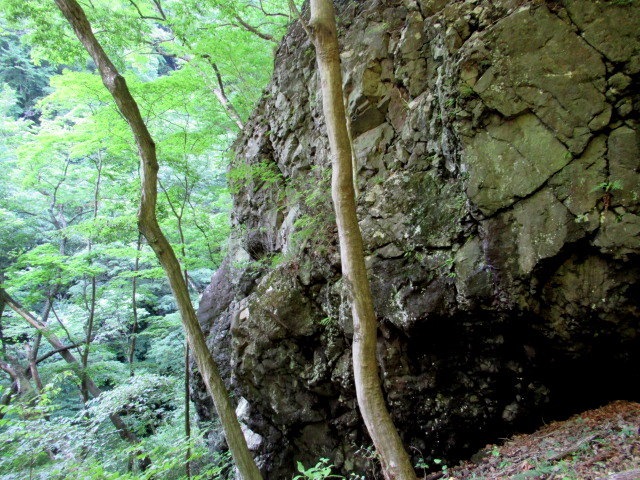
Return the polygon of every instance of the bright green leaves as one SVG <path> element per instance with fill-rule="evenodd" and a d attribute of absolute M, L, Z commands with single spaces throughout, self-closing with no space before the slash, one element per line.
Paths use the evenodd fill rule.
<path fill-rule="evenodd" d="M 47 456 L 33 458 L 35 472 L 48 478 L 134 478 L 122 472 L 132 451 L 124 453 L 113 429 L 104 422 L 109 411 L 121 413 L 145 439 L 154 467 L 136 478 L 182 478 L 185 443 L 179 441 L 184 412 L 175 386 L 182 380 L 184 338 L 173 300 L 158 264 L 146 244 L 139 245 L 136 216 L 140 191 L 137 150 L 128 128 L 83 50 L 51 0 L 0 0 L 2 35 L 0 39 L 0 66 L 14 64 L 19 68 L 5 70 L 0 85 L 0 270 L 6 274 L 4 287 L 38 317 L 50 301 L 49 329 L 80 358 L 92 319 L 91 344 L 86 370 L 77 366 L 54 398 L 60 420 L 53 425 L 40 418 L 30 431 L 26 418 L 8 446 L 4 444 L 2 454 L 21 455 L 31 449 L 52 446 L 61 453 L 52 463 Z M 272 69 L 275 43 L 290 20 L 286 1 L 246 2 L 242 1 L 150 0 L 92 0 L 82 3 L 100 41 L 123 74 L 155 139 L 160 163 L 158 217 L 188 274 L 193 301 L 221 260 L 229 230 L 230 197 L 225 178 L 230 145 L 264 88 Z M 33 342 L 34 332 L 17 314 L 6 310 L 2 319 L 2 332 L 11 336 L 6 353 L 25 363 L 24 342 Z M 88 373 L 107 393 L 81 414 L 77 389 L 82 373 Z M 38 365 L 44 382 L 71 368 L 55 354 Z M 194 460 L 194 477 L 218 475 L 224 467 Z M 192 451 L 199 457 L 205 452 L 197 439 Z M 16 119 L 30 109 L 32 121 Z M 85 458 L 81 469 L 69 458 Z M 53 432 L 70 441 L 57 444 Z M 51 347 L 43 344 L 39 353 L 51 353 Z"/>

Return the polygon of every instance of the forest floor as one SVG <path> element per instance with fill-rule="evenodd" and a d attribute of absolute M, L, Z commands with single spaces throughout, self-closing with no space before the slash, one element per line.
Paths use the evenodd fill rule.
<path fill-rule="evenodd" d="M 426 476 L 427 480 L 445 479 L 450 480 L 634 480 L 640 480 L 640 404 L 623 401 L 616 401 L 604 407 L 576 415 L 565 421 L 552 423 L 529 435 L 518 435 L 500 445 L 487 445 L 481 452 L 479 463 L 466 462 L 457 467 Z"/>

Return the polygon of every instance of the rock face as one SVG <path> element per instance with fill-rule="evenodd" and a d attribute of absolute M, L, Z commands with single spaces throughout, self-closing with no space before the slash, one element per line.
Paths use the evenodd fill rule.
<path fill-rule="evenodd" d="M 640 4 L 635 0 L 365 0 L 337 2 L 346 98 L 355 154 L 360 222 L 380 325 L 378 351 L 387 403 L 406 444 L 416 457 L 454 459 L 502 434 L 539 423 L 543 415 L 562 414 L 616 397 L 638 398 L 640 342 Z M 274 76 L 237 145 L 231 176 L 235 192 L 234 235 L 228 257 L 203 297 L 198 314 L 211 348 L 240 403 L 241 421 L 268 479 L 290 478 L 297 459 L 309 465 L 326 456 L 343 472 L 365 472 L 376 468 L 369 440 L 358 415 L 351 371 L 351 316 L 344 292 L 329 193 L 330 163 L 313 48 L 301 28 L 295 25 L 278 50 Z M 202 387 L 193 392 L 202 420 L 213 416 Z"/>

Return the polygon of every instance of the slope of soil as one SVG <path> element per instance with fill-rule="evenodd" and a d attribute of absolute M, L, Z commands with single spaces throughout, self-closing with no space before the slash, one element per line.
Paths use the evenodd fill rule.
<path fill-rule="evenodd" d="M 551 423 L 533 434 L 516 436 L 501 445 L 488 445 L 477 455 L 479 463 L 467 462 L 455 468 L 426 476 L 428 480 L 442 479 L 453 480 L 522 480 L 526 479 L 589 480 L 640 480 L 640 404 L 623 401 L 616 401 L 604 407 L 576 415 L 565 421 Z"/>

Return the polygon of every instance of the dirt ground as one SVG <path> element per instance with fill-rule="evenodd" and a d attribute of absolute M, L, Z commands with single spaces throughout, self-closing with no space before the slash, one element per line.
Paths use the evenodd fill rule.
<path fill-rule="evenodd" d="M 604 407 L 576 415 L 565 421 L 551 423 L 533 434 L 516 436 L 501 445 L 487 445 L 480 455 L 479 463 L 467 462 L 455 468 L 442 467 L 441 471 L 424 476 L 425 480 L 525 480 L 640 480 L 640 404 L 623 401 L 616 401 Z"/>

